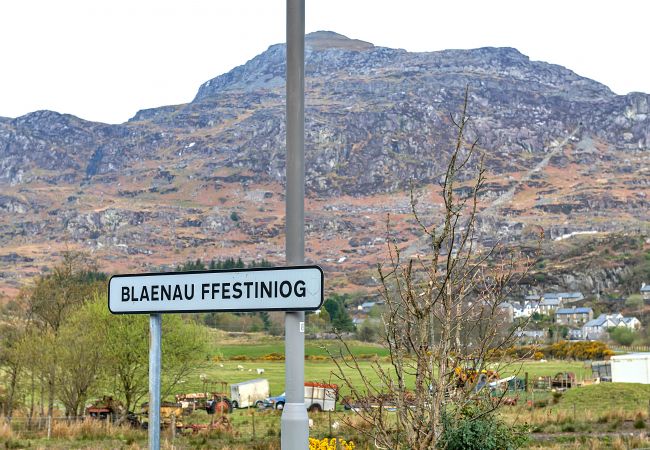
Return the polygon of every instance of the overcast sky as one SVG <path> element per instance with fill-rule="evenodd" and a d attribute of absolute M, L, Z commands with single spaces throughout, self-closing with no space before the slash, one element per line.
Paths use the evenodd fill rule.
<path fill-rule="evenodd" d="M 0 0 L 0 116 L 16 117 L 42 108 L 76 115 L 85 119 L 114 123 L 126 121 L 140 109 L 191 101 L 201 83 L 244 63 L 270 46 L 285 40 L 285 0 Z M 634 90 L 650 93 L 650 39 L 649 34 L 650 2 L 643 0 L 554 0 L 532 1 L 467 0 L 455 2 L 435 0 L 306 0 L 306 31 L 329 30 L 378 45 L 415 51 L 502 46 L 514 47 L 534 59 L 562 65 L 582 75 L 603 83 L 620 95 Z"/>

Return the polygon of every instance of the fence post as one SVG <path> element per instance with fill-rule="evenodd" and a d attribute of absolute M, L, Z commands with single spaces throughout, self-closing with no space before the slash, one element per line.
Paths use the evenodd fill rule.
<path fill-rule="evenodd" d="M 255 409 L 253 409 L 251 410 L 252 418 L 252 429 L 253 439 L 254 441 L 256 440 L 256 436 L 255 419 Z M 250 409 L 250 406 L 249 407 Z"/>
<path fill-rule="evenodd" d="M 176 436 L 176 418 L 175 413 L 172 413 L 171 418 L 171 433 L 172 447 Z"/>
<path fill-rule="evenodd" d="M 331 439 L 332 435 L 332 426 L 331 415 L 331 411 L 328 411 L 328 415 L 329 429 L 329 436 Z"/>

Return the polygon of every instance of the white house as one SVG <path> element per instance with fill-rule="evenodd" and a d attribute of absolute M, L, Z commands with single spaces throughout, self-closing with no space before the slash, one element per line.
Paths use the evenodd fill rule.
<path fill-rule="evenodd" d="M 547 330 L 520 330 L 515 332 L 515 336 L 523 341 L 536 342 L 542 341 L 546 338 L 547 334 Z"/>
<path fill-rule="evenodd" d="M 642 283 L 642 285 L 640 291 L 641 295 L 642 295 L 644 300 L 646 301 L 650 301 L 650 284 Z"/>
<path fill-rule="evenodd" d="M 365 313 L 369 313 L 372 308 L 377 305 L 383 304 L 383 302 L 367 301 L 366 301 L 357 307 L 358 311 L 361 311 Z"/>
<path fill-rule="evenodd" d="M 522 304 L 517 302 L 512 302 L 513 310 L 513 318 L 520 318 L 524 317 L 526 318 L 531 317 L 533 313 L 540 311 L 539 306 L 539 301 L 526 301 Z"/>
<path fill-rule="evenodd" d="M 635 330 L 637 330 L 641 328 L 641 322 L 635 317 L 624 317 L 622 320 L 626 327 Z"/>
<path fill-rule="evenodd" d="M 634 330 L 638 330 L 641 326 L 641 322 L 635 317 L 625 317 L 619 313 L 608 315 L 602 314 L 598 317 L 586 323 L 583 327 L 583 333 L 584 339 L 599 339 L 606 333 L 609 328 L 619 327 L 625 327 Z"/>

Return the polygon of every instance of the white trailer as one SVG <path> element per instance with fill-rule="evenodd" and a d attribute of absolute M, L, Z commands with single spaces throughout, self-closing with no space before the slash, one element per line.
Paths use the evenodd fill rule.
<path fill-rule="evenodd" d="M 267 379 L 254 379 L 230 385 L 230 397 L 233 408 L 244 408 L 252 406 L 257 406 L 263 402 L 263 400 L 269 397 L 269 383 Z"/>
<path fill-rule="evenodd" d="M 335 410 L 338 393 L 338 386 L 334 384 L 326 384 L 322 383 L 306 382 L 304 388 L 305 405 L 310 412 L 333 411 Z"/>
<path fill-rule="evenodd" d="M 610 358 L 611 364 L 611 376 L 613 382 L 632 383 L 650 384 L 650 353 L 632 353 L 629 354 L 613 356 Z"/>

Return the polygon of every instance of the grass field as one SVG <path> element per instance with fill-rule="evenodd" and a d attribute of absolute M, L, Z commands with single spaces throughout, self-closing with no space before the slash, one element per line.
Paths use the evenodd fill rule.
<path fill-rule="evenodd" d="M 560 399 L 557 405 L 558 410 L 572 411 L 574 408 L 578 411 L 589 411 L 594 414 L 602 414 L 608 412 L 620 410 L 625 411 L 648 411 L 650 407 L 650 385 L 646 385 L 631 383 L 601 383 L 601 384 L 585 386 L 580 388 L 567 390 Z"/>
<path fill-rule="evenodd" d="M 201 378 L 215 382 L 220 381 L 235 383 L 256 378 L 265 378 L 269 380 L 271 394 L 276 395 L 284 392 L 284 380 L 285 362 L 281 360 L 263 360 L 265 356 L 273 354 L 284 355 L 284 343 L 283 339 L 260 334 L 247 334 L 216 332 L 211 335 L 212 345 L 212 359 L 205 362 L 193 373 L 177 386 L 174 393 L 202 391 L 206 389 Z M 342 349 L 342 344 L 336 340 L 314 341 L 306 340 L 305 347 L 305 381 L 315 381 L 341 384 L 336 375 L 336 367 L 329 354 L 338 355 Z M 552 376 L 559 372 L 569 371 L 575 373 L 578 380 L 588 379 L 591 375 L 590 365 L 575 361 L 529 361 L 522 363 L 512 364 L 498 369 L 500 376 L 516 375 L 523 378 L 527 372 L 530 380 L 544 376 Z M 359 358 L 359 365 L 364 375 L 372 382 L 379 380 L 371 366 L 370 358 L 377 358 L 384 368 L 389 366 L 387 349 L 379 345 L 353 341 L 349 341 L 348 345 L 353 354 Z M 355 383 L 361 383 L 361 375 L 353 368 L 346 368 L 345 374 Z M 257 369 L 264 369 L 263 374 L 258 374 Z M 346 395 L 346 390 L 342 389 L 341 395 Z"/>
<path fill-rule="evenodd" d="M 575 388 L 559 393 L 549 391 L 523 392 L 508 394 L 520 398 L 516 407 L 503 406 L 499 413 L 510 423 L 528 423 L 532 430 L 530 448 L 636 448 L 650 445 L 639 433 L 649 427 L 650 385 L 604 383 Z M 284 339 L 262 335 L 216 332 L 210 334 L 212 350 L 209 357 L 170 392 L 166 399 L 173 400 L 173 394 L 219 390 L 221 385 L 203 383 L 203 378 L 213 382 L 222 380 L 230 384 L 255 378 L 269 379 L 271 395 L 284 392 L 285 361 L 263 359 L 271 354 L 284 354 Z M 280 411 L 235 410 L 230 416 L 234 432 L 177 435 L 172 446 L 170 435 L 163 435 L 163 448 L 214 448 L 275 450 L 279 448 Z M 95 449 L 124 448 L 135 449 L 146 448 L 147 436 L 142 430 L 93 428 L 89 425 L 66 425 L 62 423 L 56 426 L 51 440 L 45 439 L 43 430 L 33 433 L 0 429 L 0 445 L 9 448 L 56 448 Z M 335 375 L 337 368 L 327 353 L 338 354 L 341 346 L 338 341 L 309 341 L 305 341 L 305 380 L 342 384 Z M 562 372 L 574 372 L 579 381 L 589 379 L 591 375 L 590 365 L 579 361 L 528 361 L 497 368 L 501 377 L 514 374 L 523 378 L 527 372 L 529 380 Z M 331 433 L 345 439 L 354 439 L 360 450 L 373 448 L 371 444 L 354 430 L 343 426 L 336 428 L 343 416 L 350 418 L 355 413 L 344 410 L 340 404 L 337 413 L 309 414 L 314 423 L 310 435 L 323 438 Z M 370 382 L 377 385 L 377 378 L 373 371 L 371 358 L 386 368 L 390 367 L 386 350 L 380 346 L 358 342 L 349 342 L 351 351 L 360 358 L 360 369 Z M 203 411 L 196 411 L 192 417 L 182 418 L 189 423 L 207 423 L 211 418 Z M 345 373 L 357 385 L 361 385 L 361 375 L 349 367 Z M 340 394 L 347 395 L 345 387 Z"/>
<path fill-rule="evenodd" d="M 245 357 L 251 359 L 259 359 L 272 353 L 284 354 L 284 339 L 266 335 L 262 333 L 229 333 L 221 331 L 211 330 L 210 338 L 213 355 L 224 359 L 236 357 Z M 328 356 L 328 351 L 334 354 L 338 354 L 342 347 L 341 343 L 336 340 L 305 340 L 305 356 Z M 350 346 L 350 350 L 356 355 L 377 356 L 382 357 L 388 355 L 388 350 L 381 345 L 356 341 L 346 341 Z"/>

